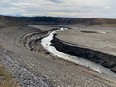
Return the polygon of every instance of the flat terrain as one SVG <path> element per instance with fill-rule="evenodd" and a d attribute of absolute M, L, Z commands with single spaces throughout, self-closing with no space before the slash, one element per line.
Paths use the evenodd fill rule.
<path fill-rule="evenodd" d="M 116 79 L 105 75 L 100 74 L 96 72 L 81 66 L 61 59 L 50 54 L 42 47 L 40 43 L 41 43 L 40 38 L 41 38 L 47 35 L 44 31 L 42 34 L 42 31 L 48 30 L 54 28 L 50 26 L 39 25 L 38 27 L 24 26 L 16 26 L 12 27 L 0 28 L 0 63 L 4 65 L 6 69 L 10 71 L 21 87 L 115 87 L 116 85 Z M 72 30 L 59 33 L 58 38 L 68 41 L 71 43 L 77 44 L 78 40 L 79 40 L 80 45 L 88 46 L 89 45 L 91 40 L 93 42 L 94 38 L 98 39 L 99 40 L 103 38 L 104 39 L 105 38 L 104 34 L 91 34 L 80 32 L 80 28 L 77 27 Z M 106 48 L 108 49 L 115 46 L 115 44 L 113 44 L 115 41 L 110 41 L 111 36 L 107 36 L 110 42 L 101 42 L 109 46 L 109 48 Z M 95 49 L 99 48 L 98 51 L 102 46 L 100 45 L 101 41 L 99 44 L 96 39 L 95 41 L 96 43 L 91 44 L 90 46 L 91 48 L 97 43 L 101 46 L 96 45 L 97 47 Z M 114 36 L 115 32 L 111 30 L 112 31 L 107 30 L 108 34 L 113 33 L 110 35 Z M 84 41 L 88 41 L 86 45 Z M 114 49 L 113 50 L 112 48 L 111 53 L 113 53 Z M 93 39 L 89 39 L 89 37 L 93 38 Z M 112 43 L 112 45 L 110 44 L 107 43 Z M 72 34 L 73 36 L 70 35 Z M 103 36 L 102 38 L 100 37 Z"/>
<path fill-rule="evenodd" d="M 97 26 L 93 27 L 87 26 L 89 27 L 78 27 L 72 26 L 72 29 L 65 31 L 59 32 L 57 37 L 61 40 L 69 43 L 72 44 L 85 48 L 89 48 L 93 50 L 99 51 L 105 53 L 111 54 L 116 56 L 116 28 L 114 27 L 103 27 Z"/>

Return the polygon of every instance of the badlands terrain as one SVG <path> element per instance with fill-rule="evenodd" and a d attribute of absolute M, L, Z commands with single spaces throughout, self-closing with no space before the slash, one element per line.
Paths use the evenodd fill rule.
<path fill-rule="evenodd" d="M 10 72 L 17 83 L 19 87 L 116 87 L 116 31 L 116 25 L 115 27 L 116 20 L 112 19 L 69 19 L 55 18 L 54 17 L 54 21 L 50 21 L 53 20 L 52 18 L 47 18 L 49 20 L 46 20 L 46 18 L 33 18 L 20 18 L 0 16 L 0 65 L 4 66 L 6 70 Z M 49 40 L 44 44 L 42 44 L 42 41 L 46 41 L 46 38 L 50 36 L 50 35 L 53 31 L 57 31 L 53 34 L 53 37 L 49 45 Z M 52 51 L 50 47 L 54 47 L 57 49 L 56 50 Z M 62 58 L 62 53 L 64 53 L 65 57 L 63 56 Z M 57 53 L 57 51 L 60 55 L 60 57 Z M 2 80 L 0 75 L 0 81 Z"/>

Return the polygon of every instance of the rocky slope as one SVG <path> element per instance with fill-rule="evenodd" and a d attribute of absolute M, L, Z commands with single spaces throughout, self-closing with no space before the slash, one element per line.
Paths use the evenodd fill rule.
<path fill-rule="evenodd" d="M 7 70 L 11 72 L 21 87 L 60 87 L 58 86 L 63 87 L 115 87 L 116 82 L 115 81 L 114 79 L 108 76 L 106 76 L 103 74 L 98 73 L 90 70 L 86 68 L 72 63 L 61 59 L 57 57 L 53 56 L 48 53 L 43 49 L 40 43 L 40 39 L 46 35 L 48 35 L 45 33 L 43 34 L 41 30 L 44 30 L 45 26 L 47 31 L 48 27 L 43 25 L 37 28 L 33 28 L 29 26 L 27 26 L 25 25 L 32 24 L 39 24 L 40 22 L 39 19 L 37 21 L 36 18 L 24 18 L 18 17 L 20 18 L 12 17 L 6 17 L 0 16 L 0 61 L 1 59 L 0 64 L 3 64 Z M 45 18 L 44 21 L 40 24 L 54 24 L 49 21 L 46 23 L 46 20 Z M 59 22 L 63 23 L 64 22 L 62 18 L 62 22 L 61 21 L 57 22 L 58 24 Z M 34 23 L 31 19 L 36 20 Z M 70 19 L 65 19 L 68 20 Z"/>
<path fill-rule="evenodd" d="M 87 69 L 81 66 L 73 64 L 73 63 L 62 60 L 59 58 L 45 53 L 46 51 L 44 50 L 43 52 L 41 45 L 38 46 L 38 50 L 40 51 L 30 51 L 31 44 L 35 44 L 36 45 L 36 40 L 34 39 L 39 39 L 39 35 L 40 36 L 44 34 L 36 34 L 42 31 L 40 31 L 40 30 L 26 26 L 24 27 L 14 26 L 16 27 L 12 27 L 4 28 L 0 29 L 0 47 L 1 45 L 0 52 L 0 64 L 3 64 L 13 75 L 21 87 L 47 87 L 48 84 L 48 87 L 72 87 L 115 87 L 115 80 L 114 80 L 109 77 L 95 72 Z M 24 41 L 22 42 L 27 43 L 27 46 L 25 43 L 24 46 L 21 42 Z M 31 40 L 35 42 L 35 43 L 31 42 L 33 43 L 29 44 Z M 43 29 L 42 25 L 39 29 Z"/>

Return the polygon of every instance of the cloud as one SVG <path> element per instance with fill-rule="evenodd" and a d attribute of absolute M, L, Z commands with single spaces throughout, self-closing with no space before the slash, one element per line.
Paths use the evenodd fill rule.
<path fill-rule="evenodd" d="M 113 8 L 108 6 L 106 7 L 105 8 L 105 9 L 109 9 Z"/>
<path fill-rule="evenodd" d="M 8 14 L 18 15 L 27 16 L 40 16 L 38 15 L 43 16 L 41 15 L 46 16 L 52 16 L 69 17 L 107 17 L 107 18 L 111 17 L 116 18 L 116 4 L 115 6 L 116 1 L 112 0 L 1 0 L 0 3 L 0 14 L 5 14 L 3 15 Z"/>
<path fill-rule="evenodd" d="M 48 0 L 55 3 L 63 3 L 63 0 Z"/>

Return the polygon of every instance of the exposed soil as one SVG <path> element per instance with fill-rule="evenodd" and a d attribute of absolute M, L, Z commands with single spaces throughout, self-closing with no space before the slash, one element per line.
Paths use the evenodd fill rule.
<path fill-rule="evenodd" d="M 106 21 L 111 23 L 116 21 L 115 20 L 99 19 L 72 19 L 68 18 L 64 19 L 60 18 L 56 18 L 58 20 L 49 20 L 54 18 L 44 17 L 40 22 L 41 17 L 34 17 L 30 18 L 26 17 L 18 17 L 20 18 L 14 17 L 8 17 L 0 16 L 0 64 L 4 65 L 6 69 L 10 72 L 19 84 L 22 87 L 115 87 L 116 83 L 116 82 L 115 78 L 112 78 L 103 74 L 98 73 L 82 66 L 73 63 L 65 60 L 63 60 L 57 57 L 52 55 L 44 49 L 43 48 L 40 43 L 42 38 L 48 35 L 47 33 L 51 31 L 56 30 L 56 25 L 54 29 L 49 25 L 47 24 L 52 24 L 52 27 L 54 24 L 74 24 L 72 23 L 81 24 L 79 23 L 86 25 L 90 24 L 95 24 L 104 23 L 104 20 L 108 20 Z M 32 26 L 28 26 L 29 23 L 29 25 L 38 24 L 44 24 L 40 26 L 40 25 L 36 28 Z M 111 68 L 114 72 L 115 68 L 115 67 Z M 47 21 L 46 18 L 50 18 Z M 98 62 L 102 63 L 99 61 L 101 60 L 100 58 Z"/>
<path fill-rule="evenodd" d="M 116 72 L 116 67 L 115 69 L 116 65 L 116 56 L 111 55 L 97 51 L 86 48 L 78 47 L 69 45 L 65 43 L 64 43 L 60 40 L 54 36 L 54 39 L 51 41 L 53 46 L 55 46 L 58 51 L 66 53 L 72 55 L 83 58 L 87 59 L 96 63 L 100 64 L 105 67 L 110 69 L 114 72 Z"/>

